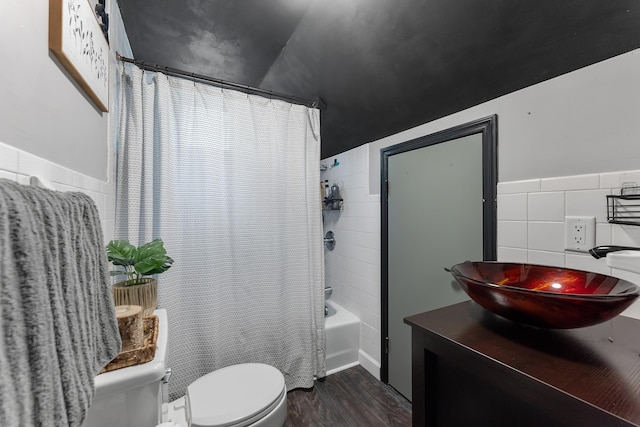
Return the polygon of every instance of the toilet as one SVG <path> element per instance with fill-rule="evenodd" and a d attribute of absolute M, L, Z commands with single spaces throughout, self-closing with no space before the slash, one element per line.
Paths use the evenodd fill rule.
<path fill-rule="evenodd" d="M 237 364 L 220 369 L 200 377 L 188 386 L 185 396 L 169 404 L 163 401 L 163 382 L 167 382 L 166 352 L 168 340 L 168 327 L 166 310 L 155 310 L 159 320 L 157 349 L 154 359 L 150 362 L 101 374 L 95 378 L 96 393 L 83 427 L 108 427 L 127 426 L 146 427 L 280 427 L 285 423 L 287 413 L 285 380 L 281 372 L 270 365 L 259 363 Z"/>
<path fill-rule="evenodd" d="M 196 380 L 187 387 L 187 393 L 184 398 L 185 426 L 194 427 L 243 427 L 247 426 L 256 427 L 282 427 L 286 418 L 286 389 L 283 375 L 275 368 L 265 364 L 249 363 L 229 366 L 210 373 Z M 174 416 L 179 425 L 183 420 L 181 416 L 177 416 L 182 402 L 174 402 Z"/>

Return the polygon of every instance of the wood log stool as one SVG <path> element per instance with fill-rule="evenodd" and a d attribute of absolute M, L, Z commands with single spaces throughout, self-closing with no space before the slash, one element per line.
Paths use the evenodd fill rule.
<path fill-rule="evenodd" d="M 143 309 L 141 306 L 133 305 L 123 305 L 114 307 L 122 343 L 122 352 L 131 350 L 142 347 L 144 343 L 143 316 Z"/>

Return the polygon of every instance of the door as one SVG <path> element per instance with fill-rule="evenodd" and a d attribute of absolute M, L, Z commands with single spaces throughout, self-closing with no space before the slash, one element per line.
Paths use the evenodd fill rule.
<path fill-rule="evenodd" d="M 484 174 L 486 168 L 483 162 L 483 132 L 443 140 L 398 152 L 386 158 L 386 241 L 387 365 L 388 383 L 411 401 L 411 329 L 402 321 L 407 316 L 457 303 L 468 299 L 467 295 L 444 268 L 466 260 L 496 259 L 494 246 L 485 254 L 486 216 L 484 199 L 486 180 Z M 495 246 L 495 237 L 488 237 Z"/>

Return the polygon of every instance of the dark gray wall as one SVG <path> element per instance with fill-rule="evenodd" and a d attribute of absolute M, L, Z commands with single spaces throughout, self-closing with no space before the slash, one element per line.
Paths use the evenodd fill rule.
<path fill-rule="evenodd" d="M 308 98 L 319 96 L 328 105 L 322 114 L 323 157 L 327 157 L 517 90 L 640 47 L 640 2 L 633 0 L 547 0 L 526 2 L 509 0 L 400 0 L 270 0 L 194 0 L 187 2 L 176 0 L 121 0 L 123 16 L 136 58 L 250 85 Z"/>

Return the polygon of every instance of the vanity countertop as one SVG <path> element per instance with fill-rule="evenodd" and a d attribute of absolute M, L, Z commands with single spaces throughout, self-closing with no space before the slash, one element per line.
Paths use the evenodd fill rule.
<path fill-rule="evenodd" d="M 593 425 L 640 426 L 640 320 L 619 316 L 605 323 L 585 328 L 562 330 L 535 328 L 521 325 L 492 314 L 472 302 L 469 301 L 408 317 L 404 321 L 412 327 L 414 425 L 452 425 L 453 418 L 479 425 Z"/>

